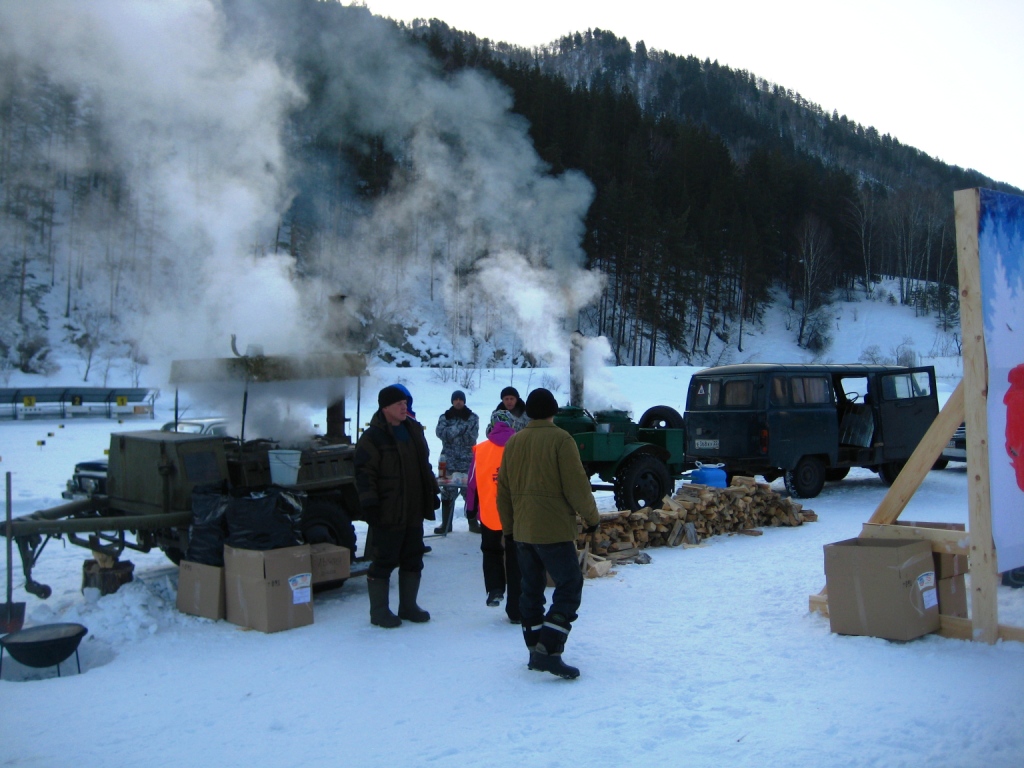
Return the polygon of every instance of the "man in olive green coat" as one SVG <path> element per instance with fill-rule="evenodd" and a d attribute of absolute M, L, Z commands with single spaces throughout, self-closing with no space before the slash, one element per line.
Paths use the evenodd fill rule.
<path fill-rule="evenodd" d="M 507 442 L 498 475 L 498 508 L 504 535 L 514 537 L 522 578 L 520 605 L 524 638 L 530 653 L 529 668 L 548 672 L 567 679 L 579 677 L 579 669 L 563 663 L 561 655 L 582 597 L 583 579 L 576 549 L 578 515 L 584 520 L 588 533 L 596 529 L 600 520 L 588 478 L 572 435 L 553 424 L 558 404 L 550 390 L 539 388 L 531 392 L 526 402 L 526 414 L 532 420 Z M 556 583 L 550 610 L 544 615 L 546 574 Z"/>

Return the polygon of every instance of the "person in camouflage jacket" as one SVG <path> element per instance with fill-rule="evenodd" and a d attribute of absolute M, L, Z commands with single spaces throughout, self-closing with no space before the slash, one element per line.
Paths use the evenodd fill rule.
<path fill-rule="evenodd" d="M 466 404 L 466 396 L 462 390 L 455 390 L 451 396 L 452 406 L 439 417 L 435 433 L 442 442 L 441 451 L 445 458 L 449 477 L 454 473 L 468 473 L 472 457 L 472 450 L 478 440 L 479 432 L 479 418 Z M 451 531 L 455 502 L 461 492 L 465 501 L 466 488 L 453 487 L 442 484 L 441 492 L 442 506 L 442 524 L 434 529 L 435 534 L 445 534 Z M 466 515 L 471 532 L 480 533 L 476 515 L 467 508 Z"/>

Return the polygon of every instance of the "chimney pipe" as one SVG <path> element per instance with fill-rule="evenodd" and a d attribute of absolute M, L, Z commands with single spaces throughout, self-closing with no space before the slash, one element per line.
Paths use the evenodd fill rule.
<path fill-rule="evenodd" d="M 570 374 L 570 406 L 584 408 L 584 384 L 583 353 L 586 340 L 582 333 L 575 330 L 571 335 L 570 342 L 569 370 Z"/>

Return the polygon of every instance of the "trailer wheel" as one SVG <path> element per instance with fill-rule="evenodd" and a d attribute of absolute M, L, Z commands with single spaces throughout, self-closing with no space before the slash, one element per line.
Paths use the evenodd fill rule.
<path fill-rule="evenodd" d="M 171 562 L 178 566 L 184 558 L 185 553 L 178 547 L 167 547 L 163 549 L 164 553 Z"/>
<path fill-rule="evenodd" d="M 680 429 L 684 428 L 685 422 L 684 417 L 677 411 L 669 406 L 659 405 L 648 409 L 641 417 L 638 423 L 639 428 L 672 429 Z"/>
<path fill-rule="evenodd" d="M 814 498 L 821 492 L 825 481 L 825 468 L 824 463 L 818 456 L 803 456 L 793 470 L 787 470 L 785 474 L 785 485 L 788 492 L 793 496 L 801 498 Z"/>
<path fill-rule="evenodd" d="M 884 485 L 889 486 L 893 484 L 905 465 L 906 461 L 895 461 L 882 464 L 878 468 L 878 473 Z"/>
<path fill-rule="evenodd" d="M 942 470 L 946 468 L 948 464 L 948 460 L 944 458 L 938 458 L 931 468 L 934 470 Z"/>
<path fill-rule="evenodd" d="M 665 464 L 655 457 L 647 454 L 640 454 L 629 460 L 615 479 L 614 497 L 618 509 L 635 511 L 647 507 L 659 507 L 663 497 L 672 490 L 672 479 Z"/>

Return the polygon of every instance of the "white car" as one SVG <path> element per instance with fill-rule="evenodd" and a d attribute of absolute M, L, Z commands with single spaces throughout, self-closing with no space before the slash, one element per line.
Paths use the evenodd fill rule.
<path fill-rule="evenodd" d="M 203 435 L 210 435 L 228 437 L 226 418 L 218 417 L 203 417 L 201 418 L 187 418 L 165 423 L 160 429 L 163 431 Z"/>

